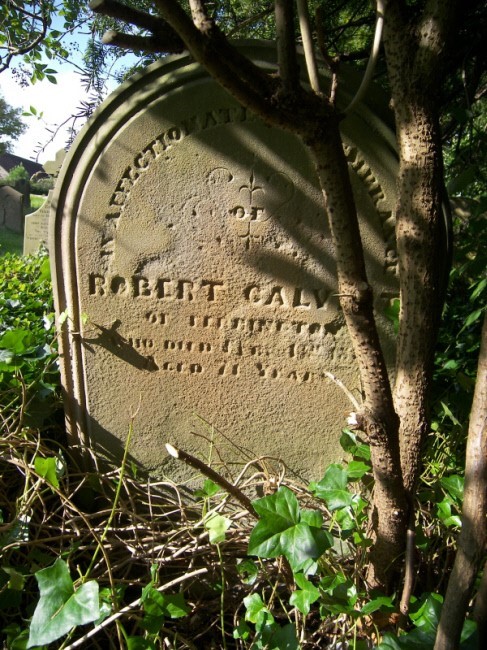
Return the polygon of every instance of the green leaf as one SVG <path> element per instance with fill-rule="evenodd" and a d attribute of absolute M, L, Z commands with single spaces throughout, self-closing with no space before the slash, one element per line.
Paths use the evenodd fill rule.
<path fill-rule="evenodd" d="M 440 594 L 430 593 L 415 612 L 410 613 L 410 617 L 417 627 L 427 631 L 436 632 L 441 612 L 443 602 L 443 598 Z"/>
<path fill-rule="evenodd" d="M 459 475 L 452 475 L 440 478 L 440 483 L 447 493 L 454 501 L 457 505 L 461 504 L 463 500 L 464 486 L 464 478 Z"/>
<path fill-rule="evenodd" d="M 255 593 L 244 598 L 244 604 L 246 609 L 245 620 L 255 624 L 256 626 L 260 627 L 266 624 L 271 624 L 275 621 L 270 611 L 265 606 L 260 595 Z"/>
<path fill-rule="evenodd" d="M 344 429 L 340 438 L 340 444 L 342 448 L 345 451 L 351 454 L 352 456 L 362 458 L 367 461 L 370 461 L 370 446 L 360 441 L 357 437 L 356 433 L 348 429 Z"/>
<path fill-rule="evenodd" d="M 190 611 L 190 607 L 185 603 L 184 593 L 170 594 L 165 594 L 160 592 L 149 583 L 143 590 L 141 601 L 143 603 L 144 611 L 153 616 L 157 616 L 168 617 L 174 619 L 185 617 Z"/>
<path fill-rule="evenodd" d="M 299 650 L 299 646 L 295 626 L 291 623 L 281 627 L 276 624 L 265 628 L 264 629 L 262 635 L 263 648 L 266 650 Z"/>
<path fill-rule="evenodd" d="M 459 333 L 463 332 L 463 331 L 479 319 L 482 314 L 484 310 L 484 308 L 479 308 L 469 314 L 464 323 L 464 324 Z"/>
<path fill-rule="evenodd" d="M 233 632 L 233 638 L 245 640 L 249 639 L 251 633 L 251 629 L 245 621 L 240 621 L 236 627 Z"/>
<path fill-rule="evenodd" d="M 312 527 L 319 528 L 323 527 L 323 517 L 322 513 L 318 510 L 302 510 L 301 512 L 300 521 L 307 524 Z"/>
<path fill-rule="evenodd" d="M 51 279 L 50 264 L 49 258 L 46 257 L 43 261 L 40 268 L 39 279 L 41 281 L 47 280 L 49 281 Z"/>
<path fill-rule="evenodd" d="M 290 604 L 298 609 L 303 615 L 307 615 L 309 613 L 311 604 L 317 601 L 320 596 L 320 592 L 303 574 L 299 573 L 294 576 L 296 584 L 300 589 L 293 592 L 290 598 Z"/>
<path fill-rule="evenodd" d="M 309 488 L 318 498 L 322 498 L 326 503 L 329 509 L 333 511 L 339 508 L 350 506 L 352 502 L 353 495 L 348 491 L 347 487 L 348 479 L 347 470 L 338 464 L 331 464 L 327 469 L 324 476 L 319 483 L 312 483 Z"/>
<path fill-rule="evenodd" d="M 35 470 L 39 475 L 43 477 L 52 485 L 56 488 L 60 487 L 57 472 L 57 460 L 55 457 L 43 458 L 39 456 L 35 456 L 34 466 Z"/>
<path fill-rule="evenodd" d="M 350 461 L 348 464 L 346 469 L 349 482 L 351 479 L 352 481 L 361 479 L 364 475 L 371 471 L 370 465 L 360 461 Z"/>
<path fill-rule="evenodd" d="M 383 608 L 394 610 L 394 604 L 391 598 L 386 596 L 380 596 L 369 601 L 362 607 L 360 611 L 362 615 L 369 615 Z"/>
<path fill-rule="evenodd" d="M 69 632 L 74 627 L 92 622 L 99 618 L 99 591 L 98 584 L 94 581 L 85 582 L 76 592 L 66 562 L 60 558 L 51 566 L 35 573 L 40 592 L 40 599 L 36 607 L 31 623 L 27 648 L 51 643 Z"/>
<path fill-rule="evenodd" d="M 457 527 L 461 526 L 461 518 L 457 515 L 452 515 L 451 506 L 451 502 L 447 497 L 441 501 L 437 504 L 436 509 L 437 515 L 444 525 L 448 527 Z"/>
<path fill-rule="evenodd" d="M 317 560 L 329 548 L 333 545 L 333 538 L 331 534 L 326 531 L 319 530 L 304 523 L 299 523 L 283 532 L 281 536 L 281 543 L 282 553 L 288 560 L 294 573 L 308 567 L 311 560 Z"/>
<path fill-rule="evenodd" d="M 154 642 L 150 640 L 140 636 L 132 636 L 130 637 L 126 637 L 127 650 L 157 650 Z"/>
<path fill-rule="evenodd" d="M 474 301 L 487 287 L 487 278 L 483 278 L 480 282 L 473 284 L 474 288 L 470 296 L 470 301 Z"/>
<path fill-rule="evenodd" d="M 232 523 L 230 519 L 218 514 L 212 514 L 206 519 L 204 523 L 204 527 L 209 531 L 209 542 L 215 544 L 224 541 L 226 531 L 228 530 Z"/>
<path fill-rule="evenodd" d="M 299 504 L 293 492 L 285 487 L 281 487 L 275 494 L 253 502 L 256 511 L 261 517 L 251 533 L 248 550 L 249 554 L 261 557 L 272 558 L 284 555 L 289 561 L 294 572 L 298 571 L 304 567 L 309 561 L 318 559 L 333 542 L 332 536 L 327 532 L 310 525 L 305 521 L 300 521 Z M 306 514 L 305 520 L 310 516 Z"/>
<path fill-rule="evenodd" d="M 7 588 L 16 591 L 22 591 L 25 583 L 25 579 L 24 575 L 12 567 L 2 566 L 2 571 L 6 573 L 9 577 Z"/>
<path fill-rule="evenodd" d="M 206 479 L 203 484 L 203 488 L 195 490 L 194 495 L 201 498 L 209 498 L 217 494 L 221 489 L 216 483 L 209 479 Z"/>
<path fill-rule="evenodd" d="M 253 502 L 253 506 L 260 517 L 250 536 L 248 552 L 252 555 L 269 558 L 277 557 L 283 554 L 281 543 L 281 534 L 288 529 L 299 523 L 299 505 L 293 492 L 285 487 L 281 487 L 273 494 Z"/>
<path fill-rule="evenodd" d="M 17 354 L 20 354 L 26 351 L 32 344 L 32 335 L 29 331 L 21 329 L 15 329 L 6 332 L 0 339 L 0 348 L 7 349 Z"/>
<path fill-rule="evenodd" d="M 254 584 L 258 576 L 259 569 L 255 562 L 249 559 L 245 559 L 237 565 L 237 570 L 241 578 L 243 583 L 250 585 Z"/>

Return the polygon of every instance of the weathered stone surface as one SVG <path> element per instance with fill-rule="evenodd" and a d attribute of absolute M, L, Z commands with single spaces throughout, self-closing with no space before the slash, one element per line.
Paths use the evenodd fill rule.
<path fill-rule="evenodd" d="M 350 406 L 344 393 L 323 374 L 331 371 L 351 389 L 358 390 L 357 371 L 338 304 L 333 248 L 319 190 L 308 155 L 293 135 L 269 128 L 236 103 L 184 55 L 152 66 L 109 98 L 81 134 L 63 166 L 54 201 L 51 251 L 59 312 L 68 311 L 62 342 L 67 415 L 70 430 L 110 458 L 120 456 L 132 413 L 137 411 L 131 456 L 145 468 L 177 478 L 182 470 L 166 457 L 164 442 L 207 456 L 211 438 L 225 457 L 246 460 L 259 454 L 282 458 L 293 470 L 315 478 L 339 452 L 338 439 Z M 393 221 L 395 162 L 392 133 L 366 105 L 343 122 L 346 150 L 360 213 L 370 277 L 375 287 L 379 319 L 386 338 L 390 333 L 381 315 L 385 302 L 395 293 Z M 272 52 L 266 45 L 245 46 L 264 65 L 271 66 Z"/>
<path fill-rule="evenodd" d="M 5 228 L 17 233 L 22 233 L 24 225 L 23 197 L 22 193 L 9 186 L 0 187 L 0 227 Z"/>
<path fill-rule="evenodd" d="M 51 190 L 42 206 L 36 211 L 25 216 L 23 255 L 35 254 L 41 246 L 48 247 L 49 231 L 49 216 L 51 208 L 52 197 L 53 191 Z"/>

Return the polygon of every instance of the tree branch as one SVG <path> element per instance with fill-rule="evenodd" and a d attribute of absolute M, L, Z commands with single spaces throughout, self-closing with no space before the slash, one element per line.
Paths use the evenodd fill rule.
<path fill-rule="evenodd" d="M 151 32 L 154 36 L 146 37 L 127 35 L 128 37 L 117 31 L 111 30 L 104 35 L 103 42 L 110 45 L 116 45 L 124 48 L 140 50 L 145 49 L 151 52 L 181 53 L 185 48 L 184 43 L 163 19 L 125 5 L 117 0 L 91 0 L 89 5 L 93 12 L 118 19 Z"/>
<path fill-rule="evenodd" d="M 279 70 L 282 86 L 285 92 L 293 92 L 299 83 L 299 71 L 297 63 L 294 29 L 294 13 L 293 0 L 275 0 L 275 11 L 276 33 L 278 60 Z"/>
<path fill-rule="evenodd" d="M 308 5 L 308 0 L 297 0 L 298 13 L 305 57 L 308 75 L 311 87 L 315 93 L 320 94 L 320 88 L 318 71 L 310 25 L 310 21 Z"/>
<path fill-rule="evenodd" d="M 102 36 L 102 44 L 114 46 L 135 51 L 141 51 L 155 53 L 181 53 L 185 48 L 181 41 L 178 39 L 172 42 L 155 35 L 146 37 L 142 36 L 126 34 L 115 30 L 109 30 Z"/>
<path fill-rule="evenodd" d="M 470 419 L 466 455 L 465 484 L 462 512 L 462 526 L 458 541 L 458 550 L 446 593 L 435 644 L 435 650 L 454 650 L 458 647 L 472 589 L 484 557 L 487 534 L 486 514 L 487 510 L 487 314 L 484 320 L 476 383 Z"/>
<path fill-rule="evenodd" d="M 374 38 L 371 52 L 363 78 L 359 88 L 356 94 L 344 112 L 349 113 L 363 97 L 372 79 L 379 54 L 382 37 L 382 32 L 384 20 L 384 13 L 386 4 L 385 0 L 377 0 L 376 14 L 377 14 Z"/>

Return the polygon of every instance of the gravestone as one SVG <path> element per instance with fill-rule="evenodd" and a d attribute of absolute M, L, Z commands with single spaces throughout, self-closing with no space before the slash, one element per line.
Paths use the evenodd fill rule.
<path fill-rule="evenodd" d="M 46 199 L 40 208 L 36 211 L 25 216 L 24 241 L 23 254 L 28 255 L 36 253 L 41 246 L 48 247 L 49 231 L 49 218 L 51 207 L 53 191 L 50 190 Z"/>
<path fill-rule="evenodd" d="M 24 226 L 23 196 L 22 193 L 9 186 L 0 187 L 0 227 L 5 228 L 16 233 L 22 233 Z"/>
<path fill-rule="evenodd" d="M 168 472 L 173 479 L 181 478 L 184 469 L 166 455 L 164 442 L 206 458 L 213 439 L 224 458 L 241 462 L 263 454 L 281 459 L 302 476 L 318 478 L 326 464 L 340 456 L 338 440 L 351 406 L 342 389 L 326 375 L 331 372 L 353 391 L 360 389 L 357 370 L 338 300 L 333 247 L 320 192 L 309 157 L 300 142 L 291 134 L 268 127 L 239 105 L 185 54 L 155 63 L 108 98 L 76 140 L 62 168 L 53 203 L 50 247 L 58 313 L 67 312 L 61 339 L 62 370 L 68 426 L 74 441 L 81 440 L 112 461 L 121 458 L 132 414 L 137 411 L 130 451 L 133 461 L 157 475 Z M 372 103 L 362 105 L 343 122 L 343 137 L 359 211 L 370 279 L 375 289 L 378 320 L 387 350 L 392 350 L 392 330 L 382 315 L 386 304 L 396 292 L 393 208 L 396 166 L 393 134 Z M 243 51 L 269 70 L 275 67 L 273 51 L 267 44 L 242 44 Z M 342 104 L 349 103 L 358 80 L 348 76 L 340 82 Z"/>

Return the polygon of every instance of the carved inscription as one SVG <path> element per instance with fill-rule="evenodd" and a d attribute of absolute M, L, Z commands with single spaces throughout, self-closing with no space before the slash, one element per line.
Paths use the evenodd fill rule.
<path fill-rule="evenodd" d="M 150 359 L 150 364 L 139 363 L 139 368 L 168 375 L 199 377 L 214 376 L 232 380 L 289 381 L 304 384 L 322 380 L 327 361 L 336 368 L 343 361 L 335 350 L 335 336 L 343 324 L 339 315 L 336 291 L 322 282 L 295 284 L 265 278 L 265 273 L 258 281 L 246 282 L 224 274 L 216 279 L 210 271 L 205 277 L 168 273 L 150 273 L 151 263 L 159 258 L 147 252 L 140 257 L 134 256 L 122 269 L 114 263 L 121 224 L 133 220 L 131 202 L 137 186 L 158 160 L 165 164 L 171 151 L 190 135 L 220 126 L 255 120 L 244 107 L 218 109 L 194 116 L 166 129 L 135 156 L 117 183 L 109 200 L 101 237 L 99 269 L 85 277 L 87 293 L 96 303 L 107 302 L 107 310 L 118 313 L 124 325 L 119 330 L 127 345 L 143 357 Z M 181 199 L 179 204 L 188 219 L 214 220 L 216 211 L 221 215 L 223 230 L 215 238 L 220 245 L 233 236 L 233 250 L 251 254 L 270 245 L 297 267 L 305 265 L 308 257 L 303 241 L 321 242 L 326 236 L 321 232 L 318 240 L 310 224 L 301 220 L 293 179 L 274 167 L 260 172 L 253 165 L 246 174 L 228 165 L 220 165 L 202 173 L 199 189 Z M 356 146 L 343 145 L 347 161 L 365 188 L 382 223 L 386 245 L 384 270 L 395 273 L 396 257 L 393 241 L 394 219 L 391 211 L 384 210 L 385 195 L 375 173 Z M 178 213 L 162 220 L 155 215 L 150 227 L 155 248 L 161 250 L 170 243 Z M 277 240 L 276 227 L 284 213 L 286 228 L 297 228 L 297 242 L 287 233 L 284 241 Z M 129 305 L 134 305 L 139 317 L 125 322 L 123 316 Z"/>
<path fill-rule="evenodd" d="M 261 381 L 275 380 L 307 383 L 323 379 L 323 372 L 308 368 L 315 362 L 316 368 L 334 353 L 334 335 L 342 324 L 339 318 L 327 323 L 320 322 L 323 311 L 336 308 L 332 304 L 336 297 L 320 288 L 312 289 L 269 284 L 243 286 L 239 291 L 216 280 L 187 280 L 135 277 L 125 278 L 91 274 L 87 279 L 90 294 L 96 301 L 109 301 L 111 311 L 118 308 L 123 315 L 125 305 L 136 299 L 154 304 L 161 301 L 167 306 L 165 311 L 154 309 L 144 310 L 136 332 L 123 333 L 123 323 L 117 331 L 124 341 L 140 355 L 150 360 L 150 365 L 139 364 L 141 369 L 182 376 L 203 377 L 208 376 L 238 379 L 243 377 Z M 228 291 L 238 296 L 237 303 L 245 314 L 269 309 L 270 316 L 234 316 L 215 313 L 204 313 L 205 305 L 210 309 L 226 308 L 225 298 Z M 299 313 L 316 315 L 317 321 L 299 320 Z M 190 310 L 183 319 L 178 311 L 178 303 Z M 193 308 L 201 309 L 201 312 L 191 312 Z M 282 317 L 275 316 L 282 311 Z"/>

